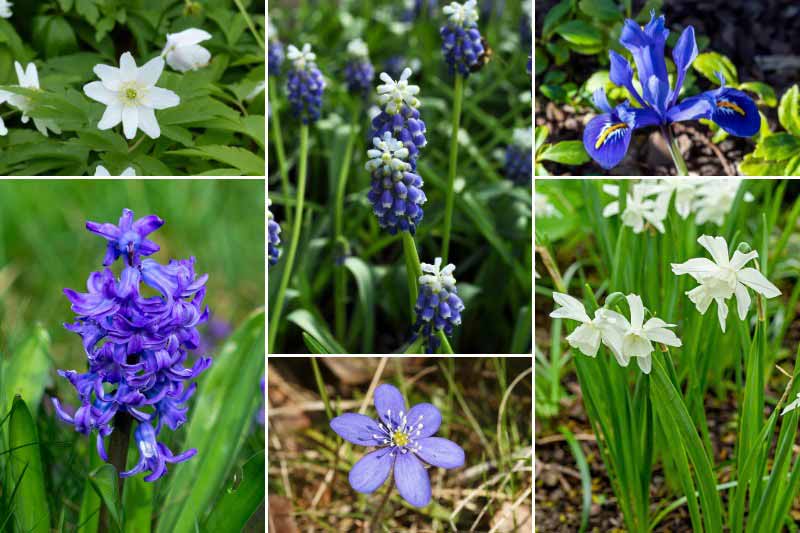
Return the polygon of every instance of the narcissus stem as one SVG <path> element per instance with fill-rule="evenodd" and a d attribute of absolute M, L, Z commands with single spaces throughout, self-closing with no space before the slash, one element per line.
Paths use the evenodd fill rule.
<path fill-rule="evenodd" d="M 283 302 L 291 275 L 300 235 L 302 224 L 306 179 L 309 130 L 308 125 L 303 125 L 301 129 L 300 150 L 298 168 L 298 175 L 295 213 L 290 246 L 285 259 L 284 269 L 274 303 L 271 307 L 270 327 L 268 333 L 268 353 L 273 353 L 274 346 L 283 306 Z"/>
<path fill-rule="evenodd" d="M 667 126 L 662 127 L 662 132 L 669 148 L 672 158 L 677 170 L 677 175 L 682 176 L 687 176 L 689 175 L 686 163 L 682 156 L 676 139 L 672 134 L 671 128 Z"/>
<path fill-rule="evenodd" d="M 132 424 L 132 416 L 126 412 L 118 412 L 114 417 L 113 431 L 111 434 L 110 442 L 108 451 L 109 461 L 114 467 L 118 474 L 127 470 L 126 464 Z M 110 516 L 104 503 L 100 510 L 99 518 L 98 533 L 105 533 L 111 531 Z M 123 491 L 124 478 L 118 477 L 118 495 L 121 500 Z"/>
<path fill-rule="evenodd" d="M 442 258 L 443 264 L 447 264 L 450 240 L 454 202 L 454 184 L 457 166 L 458 152 L 458 135 L 460 127 L 460 120 L 463 95 L 463 77 L 456 72 L 455 77 L 451 142 L 450 147 L 448 180 L 446 192 L 446 197 L 444 223 L 442 251 Z"/>

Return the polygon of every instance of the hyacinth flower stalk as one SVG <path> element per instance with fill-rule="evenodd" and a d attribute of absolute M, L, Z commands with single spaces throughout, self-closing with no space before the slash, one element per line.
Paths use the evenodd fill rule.
<path fill-rule="evenodd" d="M 655 18 L 655 12 L 651 12 L 651 21 L 643 28 L 631 19 L 626 19 L 619 42 L 632 54 L 642 89 L 640 93 L 633 84 L 633 69 L 629 61 L 615 51 L 610 51 L 610 79 L 613 84 L 625 88 L 636 103 L 637 107 L 626 101 L 612 108 L 602 87 L 593 93 L 593 103 L 603 113 L 591 120 L 584 130 L 583 142 L 588 153 L 602 168 L 609 169 L 620 163 L 626 154 L 634 130 L 651 126 L 659 127 L 669 148 L 679 176 L 689 174 L 671 129 L 671 123 L 691 120 L 706 119 L 713 121 L 729 134 L 741 137 L 751 137 L 759 131 L 761 119 L 755 102 L 743 92 L 725 86 L 725 77 L 720 73 L 716 73 L 722 87 L 678 101 L 687 71 L 698 54 L 693 26 L 687 26 L 678 40 L 672 54 L 677 73 L 674 86 L 670 86 L 664 54 L 668 33 L 663 16 Z"/>
<path fill-rule="evenodd" d="M 317 121 L 320 115 L 325 84 L 322 74 L 315 64 L 316 55 L 311 50 L 311 46 L 306 43 L 301 50 L 292 45 L 288 47 L 287 58 L 291 63 L 291 68 L 288 73 L 287 87 L 288 97 L 295 118 L 301 122 L 295 209 L 290 245 L 286 254 L 284 268 L 279 287 L 272 310 L 268 338 L 268 351 L 272 352 L 276 337 L 285 296 L 291 276 L 301 230 L 305 195 L 309 133 L 309 126 Z"/>
<path fill-rule="evenodd" d="M 175 454 L 158 438 L 167 427 L 174 432 L 187 421 L 187 403 L 197 388 L 196 383 L 188 384 L 210 366 L 211 358 L 200 356 L 191 368 L 184 366 L 191 352 L 199 348 L 200 338 L 197 327 L 208 319 L 208 308 L 202 307 L 208 275 L 198 276 L 195 272 L 195 259 L 171 260 L 166 266 L 146 257 L 158 252 L 160 247 L 147 237 L 165 223 L 153 214 L 134 221 L 133 211 L 124 208 L 118 224 L 87 222 L 86 229 L 107 241 L 102 270 L 91 273 L 87 282 L 87 294 L 64 288 L 77 321 L 64 326 L 81 337 L 88 360 L 88 371 L 59 370 L 59 374 L 75 386 L 81 405 L 74 411 L 51 398 L 58 417 L 84 435 L 96 433 L 96 449 L 101 459 L 114 465 L 120 476 L 120 491 L 123 478 L 146 472 L 145 482 L 155 481 L 167 473 L 167 464 L 185 462 L 197 453 L 194 448 Z M 128 470 L 126 463 L 131 428 L 140 459 Z M 119 259 L 124 263 L 118 278 L 109 267 Z M 142 296 L 142 285 L 156 292 L 157 296 Z M 106 449 L 106 441 L 110 436 L 110 447 Z"/>
<path fill-rule="evenodd" d="M 268 24 L 268 82 L 267 87 L 269 102 L 269 120 L 272 126 L 272 138 L 277 158 L 283 193 L 284 197 L 288 199 L 290 195 L 288 169 L 280 121 L 280 108 L 276 91 L 276 84 L 269 81 L 277 80 L 280 76 L 285 57 L 284 45 L 279 39 L 276 29 L 270 20 Z M 287 224 L 292 225 L 292 213 L 288 208 L 285 215 Z"/>
<path fill-rule="evenodd" d="M 454 76 L 453 111 L 445 209 L 442 248 L 442 258 L 446 262 L 448 258 L 454 203 L 454 187 L 458 155 L 458 140 L 465 79 L 469 76 L 471 69 L 477 65 L 484 50 L 480 33 L 477 27 L 477 21 L 479 17 L 476 0 L 468 0 L 463 4 L 453 2 L 442 8 L 443 13 L 448 16 L 448 22 L 439 30 L 443 41 L 442 52 Z"/>

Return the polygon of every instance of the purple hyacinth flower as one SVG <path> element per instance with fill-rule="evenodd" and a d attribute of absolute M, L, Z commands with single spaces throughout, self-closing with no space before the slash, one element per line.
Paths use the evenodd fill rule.
<path fill-rule="evenodd" d="M 422 263 L 421 267 L 423 274 L 419 279 L 419 293 L 415 307 L 416 321 L 413 327 L 412 341 L 421 336 L 425 341 L 427 353 L 434 353 L 441 343 L 437 333 L 442 332 L 448 336 L 452 335 L 455 327 L 461 324 L 461 313 L 465 307 L 457 292 L 456 281 L 453 275 L 455 267 L 452 263 L 440 269 L 443 260 L 437 256 L 433 265 Z"/>
<path fill-rule="evenodd" d="M 292 45 L 288 46 L 287 57 L 292 63 L 287 79 L 287 86 L 288 98 L 294 115 L 305 124 L 316 122 L 320 117 L 323 93 L 326 85 L 322 75 L 315 63 L 316 55 L 311 50 L 311 46 L 305 43 L 301 51 Z"/>
<path fill-rule="evenodd" d="M 197 450 L 191 449 L 177 455 L 173 454 L 167 446 L 156 441 L 156 432 L 148 422 L 140 422 L 134 433 L 135 444 L 140 454 L 140 461 L 130 470 L 120 473 L 120 477 L 127 478 L 148 470 L 152 472 L 143 479 L 149 482 L 157 480 L 167 472 L 166 463 L 181 463 L 196 455 Z"/>
<path fill-rule="evenodd" d="M 414 507 L 425 507 L 431 501 L 431 486 L 425 464 L 448 469 L 462 467 L 465 461 L 465 451 L 457 444 L 447 439 L 433 436 L 440 427 L 442 417 L 438 409 L 430 403 L 420 403 L 408 409 L 400 391 L 392 385 L 382 384 L 375 389 L 374 404 L 379 417 L 379 421 L 362 414 L 346 413 L 331 420 L 330 427 L 341 437 L 350 443 L 377 448 L 361 458 L 350 470 L 349 481 L 354 490 L 368 494 L 378 489 L 386 480 L 390 473 L 394 471 L 394 481 L 400 495 Z"/>
<path fill-rule="evenodd" d="M 447 24 L 440 29 L 440 34 L 442 38 L 442 51 L 451 71 L 457 70 L 463 77 L 468 77 L 472 67 L 476 66 L 485 50 L 482 42 L 482 38 L 477 26 L 477 21 L 479 17 L 476 0 L 468 0 L 463 4 L 452 2 L 443 8 L 443 13 L 449 17 Z"/>
<path fill-rule="evenodd" d="M 145 238 L 164 224 L 163 220 L 152 214 L 133 222 L 134 212 L 128 209 L 123 209 L 122 215 L 117 226 L 110 223 L 99 223 L 90 221 L 86 221 L 86 227 L 89 231 L 105 238 L 108 242 L 106 255 L 103 262 L 103 266 L 109 266 L 122 254 L 125 258 L 128 265 L 133 266 L 139 265 L 139 256 L 148 256 L 159 251 L 160 247 L 154 242 Z"/>
<path fill-rule="evenodd" d="M 615 51 L 610 51 L 610 81 L 618 86 L 626 88 L 640 106 L 636 109 L 626 102 L 612 109 L 607 100 L 603 88 L 598 89 L 593 96 L 594 103 L 603 113 L 591 120 L 584 131 L 583 141 L 588 154 L 605 169 L 613 168 L 625 157 L 633 130 L 649 126 L 658 126 L 666 133 L 671 123 L 705 118 L 713 121 L 731 135 L 745 137 L 755 135 L 760 127 L 761 119 L 755 102 L 742 91 L 725 87 L 725 77 L 720 73 L 716 73 L 721 83 L 721 88 L 678 101 L 686 73 L 698 54 L 693 27 L 688 25 L 678 40 L 672 54 L 676 69 L 675 87 L 670 86 L 664 54 L 666 42 L 669 32 L 665 27 L 664 16 L 655 17 L 655 12 L 651 12 L 651 21 L 643 28 L 631 19 L 626 20 L 619 42 L 632 53 L 642 89 L 641 94 L 633 85 L 633 69 L 629 61 Z"/>

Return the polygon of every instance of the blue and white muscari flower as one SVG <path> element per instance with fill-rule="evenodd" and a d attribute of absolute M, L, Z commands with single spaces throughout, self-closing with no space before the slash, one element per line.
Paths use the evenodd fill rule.
<path fill-rule="evenodd" d="M 452 263 L 441 269 L 442 259 L 437 257 L 433 265 L 422 263 L 421 267 L 423 274 L 419 278 L 419 293 L 415 307 L 416 321 L 413 327 L 414 334 L 411 339 L 416 339 L 420 335 L 426 340 L 426 353 L 434 353 L 441 343 L 438 334 L 441 330 L 447 336 L 452 336 L 455 326 L 461 325 L 461 312 L 465 307 L 457 292 L 456 281 L 453 275 L 455 267 Z"/>
<path fill-rule="evenodd" d="M 526 129 L 515 129 L 513 133 L 512 143 L 507 147 L 505 155 L 505 174 L 507 178 L 518 184 L 527 184 L 532 183 L 532 131 L 530 127 Z"/>
<path fill-rule="evenodd" d="M 377 87 L 377 99 L 382 111 L 372 119 L 373 132 L 371 136 L 383 138 L 388 131 L 395 139 L 401 140 L 409 152 L 408 158 L 412 171 L 416 169 L 416 161 L 419 155 L 419 149 L 428 144 L 425 137 L 426 127 L 420 116 L 418 109 L 420 102 L 416 95 L 419 94 L 420 88 L 416 85 L 409 84 L 408 80 L 412 73 L 411 69 L 405 67 L 398 81 L 394 81 L 386 72 L 380 73 L 380 78 L 384 83 Z"/>
<path fill-rule="evenodd" d="M 269 76 L 280 76 L 281 72 L 281 67 L 285 59 L 284 46 L 278 39 L 277 30 L 270 20 L 268 27 L 268 70 Z"/>
<path fill-rule="evenodd" d="M 347 44 L 347 52 L 351 59 L 345 64 L 344 75 L 349 92 L 364 96 L 368 93 L 374 78 L 374 69 L 369 59 L 369 52 L 366 43 L 361 39 L 354 39 Z"/>
<path fill-rule="evenodd" d="M 294 114 L 305 124 L 316 122 L 319 118 L 321 109 L 323 92 L 326 86 L 322 74 L 315 64 L 316 55 L 311 50 L 310 44 L 306 43 L 301 50 L 292 45 L 288 46 L 287 57 L 292 63 L 287 80 L 288 98 Z"/>
<path fill-rule="evenodd" d="M 720 73 L 716 73 L 721 83 L 720 88 L 678 101 L 686 73 L 698 54 L 693 27 L 689 26 L 683 31 L 672 53 L 677 73 L 674 87 L 670 86 L 664 54 L 668 33 L 663 16 L 656 18 L 652 11 L 650 22 L 643 28 L 631 19 L 626 20 L 619 42 L 632 53 L 642 90 L 641 94 L 633 84 L 633 70 L 629 61 L 615 51 L 610 50 L 610 81 L 616 85 L 625 88 L 635 100 L 639 107 L 633 107 L 628 101 L 611 108 L 603 88 L 594 91 L 593 102 L 603 113 L 591 120 L 584 131 L 583 140 L 587 152 L 602 168 L 609 169 L 619 164 L 626 154 L 634 130 L 650 126 L 659 126 L 666 135 L 671 123 L 691 120 L 710 119 L 731 135 L 749 138 L 760 129 L 760 116 L 755 102 L 742 91 L 725 87 L 725 77 Z"/>
<path fill-rule="evenodd" d="M 276 264 L 280 256 L 280 250 L 278 246 L 280 243 L 280 239 L 279 235 L 281 231 L 279 224 L 274 220 L 274 216 L 271 212 L 269 208 L 271 204 L 271 200 L 267 199 L 268 238 L 269 236 L 268 245 L 268 256 L 269 264 L 272 265 Z"/>
<path fill-rule="evenodd" d="M 463 4 L 453 2 L 442 8 L 443 13 L 448 16 L 448 23 L 440 29 L 440 34 L 443 40 L 442 49 L 446 61 L 452 70 L 456 70 L 462 75 L 466 77 L 470 74 L 470 68 L 476 65 L 484 51 L 481 35 L 476 24 L 479 18 L 476 0 L 468 0 Z"/>

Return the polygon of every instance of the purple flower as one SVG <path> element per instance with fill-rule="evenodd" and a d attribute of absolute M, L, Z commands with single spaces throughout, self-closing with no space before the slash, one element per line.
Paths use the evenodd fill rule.
<path fill-rule="evenodd" d="M 369 59 L 367 44 L 361 39 L 354 39 L 348 43 L 347 50 L 350 60 L 346 63 L 344 71 L 345 79 L 349 92 L 366 97 L 371 87 L 374 76 L 374 69 Z"/>
<path fill-rule="evenodd" d="M 288 98 L 295 116 L 305 124 L 312 123 L 319 119 L 321 110 L 323 93 L 325 88 L 325 82 L 321 73 L 315 63 L 316 55 L 312 52 L 310 44 L 304 44 L 302 51 L 292 45 L 288 46 L 287 58 L 293 63 L 288 75 L 287 82 Z"/>
<path fill-rule="evenodd" d="M 464 77 L 469 76 L 472 67 L 476 66 L 484 51 L 481 35 L 477 27 L 477 21 L 479 17 L 476 0 L 467 0 L 463 5 L 453 1 L 442 9 L 443 13 L 449 17 L 448 23 L 439 30 L 443 41 L 442 50 L 446 61 L 450 67 L 451 71 L 456 70 Z"/>
<path fill-rule="evenodd" d="M 442 259 L 437 257 L 433 265 L 422 263 L 421 267 L 423 274 L 419 279 L 419 293 L 415 307 L 416 321 L 413 327 L 412 341 L 421 335 L 425 340 L 427 353 L 434 353 L 441 343 L 438 335 L 440 331 L 449 336 L 453 335 L 454 327 L 461 324 L 461 312 L 465 307 L 457 292 L 456 281 L 453 275 L 455 268 L 454 264 L 449 264 L 440 270 Z"/>
<path fill-rule="evenodd" d="M 132 224 L 133 213 L 125 208 L 119 227 L 108 224 L 87 223 L 88 229 L 109 239 L 109 251 L 106 255 L 106 264 L 111 264 L 120 254 L 125 256 L 127 262 L 118 279 L 109 268 L 91 273 L 87 282 L 87 293 L 63 289 L 78 320 L 64 327 L 80 335 L 89 367 L 86 373 L 58 370 L 75 388 L 81 405 L 72 414 L 56 398 L 52 399 L 58 416 L 84 435 L 97 430 L 97 451 L 108 462 L 104 439 L 114 431 L 115 418 L 118 414 L 132 417 L 139 424 L 134 434 L 141 459 L 132 470 L 120 474 L 125 477 L 147 470 L 152 471 L 145 479 L 151 482 L 166 473 L 165 463 L 185 461 L 195 454 L 195 449 L 176 455 L 155 439 L 165 426 L 175 430 L 185 423 L 188 410 L 186 404 L 197 388 L 195 383 L 187 384 L 210 366 L 211 358 L 200 356 L 190 368 L 185 367 L 190 352 L 198 347 L 200 341 L 197 326 L 208 320 L 208 309 L 202 305 L 208 275 L 197 276 L 194 269 L 195 259 L 173 260 L 167 265 L 161 265 L 152 259 L 139 260 L 139 255 L 149 255 L 160 248 L 143 237 L 164 224 L 160 218 L 151 215 Z M 158 294 L 146 297 L 139 290 L 142 282 Z"/>
<path fill-rule="evenodd" d="M 285 59 L 284 48 L 283 44 L 278 40 L 277 30 L 270 20 L 268 26 L 268 68 L 269 76 L 280 76 L 281 72 L 281 67 Z"/>
<path fill-rule="evenodd" d="M 507 178 L 518 184 L 528 184 L 532 183 L 532 132 L 530 128 L 527 129 L 515 129 L 513 133 L 513 142 L 507 146 L 505 157 L 505 174 Z"/>
<path fill-rule="evenodd" d="M 148 256 L 160 250 L 159 246 L 145 237 L 165 224 L 163 220 L 152 214 L 133 222 L 134 212 L 124 208 L 118 226 L 108 223 L 86 222 L 86 227 L 89 231 L 105 238 L 108 242 L 106 255 L 103 262 L 103 266 L 110 266 L 120 255 L 124 255 L 128 265 L 135 266 L 139 264 L 139 256 Z"/>
<path fill-rule="evenodd" d="M 424 464 L 448 469 L 462 467 L 465 461 L 465 455 L 462 448 L 448 439 L 433 436 L 440 427 L 442 417 L 438 409 L 430 403 L 420 403 L 408 410 L 400 391 L 392 385 L 383 384 L 375 389 L 374 402 L 380 421 L 355 413 L 346 413 L 331 420 L 330 427 L 341 437 L 350 443 L 377 448 L 360 459 L 350 470 L 349 481 L 354 490 L 369 494 L 378 489 L 393 470 L 395 484 L 401 496 L 413 506 L 422 507 L 431 501 L 430 479 Z"/>
<path fill-rule="evenodd" d="M 278 247 L 281 241 L 279 236 L 281 229 L 278 223 L 274 220 L 274 216 L 269 209 L 271 202 L 268 198 L 267 203 L 268 235 L 268 257 L 269 265 L 273 265 L 276 264 L 280 256 L 280 250 Z"/>

